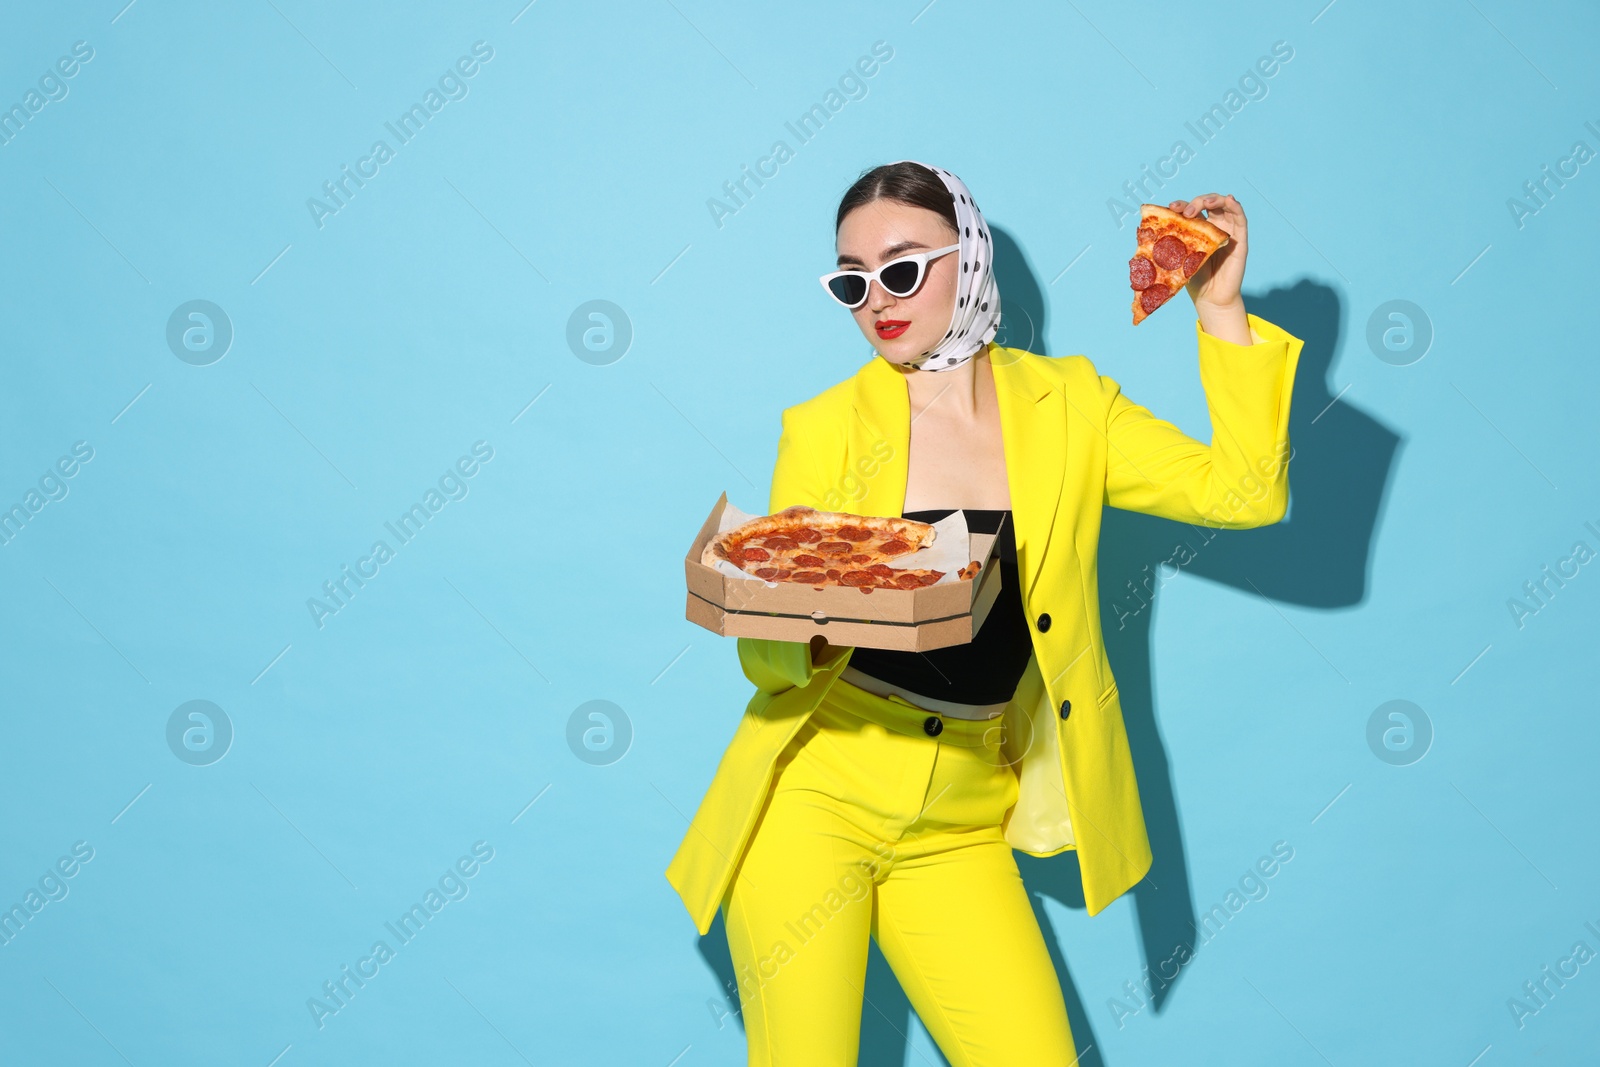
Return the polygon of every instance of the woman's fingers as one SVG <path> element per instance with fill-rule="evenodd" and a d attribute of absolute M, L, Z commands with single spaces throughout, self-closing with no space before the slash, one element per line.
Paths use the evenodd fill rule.
<path fill-rule="evenodd" d="M 1174 200 L 1168 204 L 1169 209 L 1189 217 L 1196 217 L 1201 210 L 1228 212 L 1239 207 L 1237 200 L 1231 195 L 1221 195 L 1212 193 L 1200 196 L 1190 200 Z"/>
<path fill-rule="evenodd" d="M 1206 217 L 1228 233 L 1237 243 L 1243 240 L 1246 227 L 1246 219 L 1242 207 L 1234 196 L 1209 193 L 1187 200 L 1174 200 L 1169 203 L 1168 208 L 1190 218 L 1199 216 L 1202 210 L 1206 212 Z"/>

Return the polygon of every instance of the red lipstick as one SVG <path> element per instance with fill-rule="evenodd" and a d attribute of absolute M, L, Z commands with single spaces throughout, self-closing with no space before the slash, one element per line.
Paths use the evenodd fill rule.
<path fill-rule="evenodd" d="M 880 337 L 884 339 L 892 339 L 901 336 L 909 326 L 911 322 L 904 320 L 881 320 L 875 323 L 875 327 Z"/>

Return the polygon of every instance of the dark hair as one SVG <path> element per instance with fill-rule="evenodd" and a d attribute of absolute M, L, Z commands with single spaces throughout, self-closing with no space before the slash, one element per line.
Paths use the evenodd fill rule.
<path fill-rule="evenodd" d="M 935 173 L 923 165 L 909 161 L 879 166 L 865 171 L 846 192 L 840 203 L 836 217 L 836 235 L 845 217 L 856 208 L 880 199 L 886 199 L 928 209 L 940 215 L 954 232 L 959 232 L 953 200 L 949 191 Z"/>

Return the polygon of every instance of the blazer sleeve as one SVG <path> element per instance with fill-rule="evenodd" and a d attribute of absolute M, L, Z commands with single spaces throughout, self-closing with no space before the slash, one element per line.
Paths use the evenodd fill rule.
<path fill-rule="evenodd" d="M 768 515 L 800 503 L 822 511 L 828 483 L 811 447 L 816 441 L 800 427 L 800 418 L 793 408 L 784 410 L 771 486 Z M 746 677 L 762 691 L 775 694 L 791 688 L 807 686 L 822 667 L 812 662 L 810 643 L 739 637 L 737 643 L 739 660 Z"/>
<path fill-rule="evenodd" d="M 1106 412 L 1107 462 L 1104 503 L 1117 508 L 1221 528 L 1246 528 L 1273 524 L 1283 519 L 1288 503 L 1288 426 L 1293 380 L 1303 342 L 1265 319 L 1247 315 L 1254 344 L 1238 345 L 1207 334 L 1196 321 L 1200 373 L 1212 424 L 1212 443 L 1203 444 L 1124 396 L 1113 378 L 1098 376 Z"/>

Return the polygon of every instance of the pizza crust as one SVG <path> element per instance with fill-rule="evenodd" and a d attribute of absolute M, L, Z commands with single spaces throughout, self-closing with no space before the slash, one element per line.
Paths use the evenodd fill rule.
<path fill-rule="evenodd" d="M 1200 244 L 1209 246 L 1209 251 L 1213 251 L 1227 244 L 1229 240 L 1227 232 L 1201 216 L 1189 217 L 1161 205 L 1143 204 L 1141 212 L 1141 226 L 1155 226 L 1162 232 L 1177 232 L 1192 235 Z"/>

